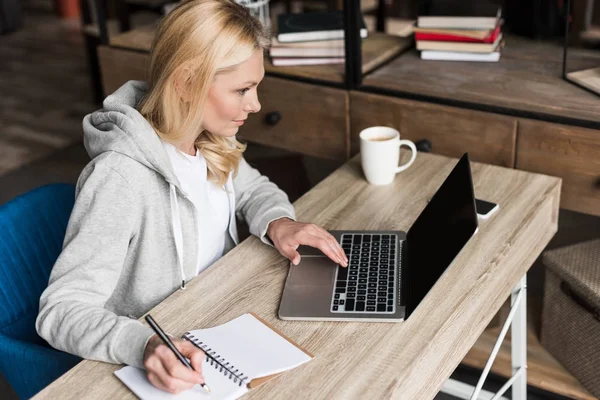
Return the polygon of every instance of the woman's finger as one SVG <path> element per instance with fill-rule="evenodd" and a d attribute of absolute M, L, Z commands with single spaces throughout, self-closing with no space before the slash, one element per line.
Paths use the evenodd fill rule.
<path fill-rule="evenodd" d="M 320 227 L 318 227 L 318 229 L 323 236 L 328 239 L 331 245 L 338 254 L 343 262 L 344 260 L 343 266 L 348 266 L 348 259 L 344 251 L 336 238 L 331 234 L 324 229 Z"/>
<path fill-rule="evenodd" d="M 205 382 L 202 375 L 188 368 L 178 360 L 171 350 L 167 346 L 163 345 L 156 349 L 156 353 L 161 362 L 162 369 L 159 367 L 154 371 L 158 376 L 166 387 L 172 390 L 180 391 L 192 388 L 196 384 Z"/>
<path fill-rule="evenodd" d="M 148 371 L 150 372 L 147 373 L 147 377 L 151 384 L 155 387 L 161 390 L 168 392 L 170 392 L 159 377 L 153 372 Z"/>
<path fill-rule="evenodd" d="M 341 266 L 348 267 L 348 261 L 344 251 L 343 250 L 333 235 L 321 228 L 317 226 L 314 227 L 317 229 L 314 229 L 312 234 L 316 236 L 320 237 L 326 240 L 333 251 L 337 254 L 338 262 Z"/>
<path fill-rule="evenodd" d="M 318 236 L 307 232 L 300 232 L 297 236 L 297 241 L 302 245 L 307 245 L 312 247 L 317 248 L 326 255 L 333 261 L 341 265 L 342 261 L 337 254 L 327 239 L 322 236 Z"/>
<path fill-rule="evenodd" d="M 204 377 L 199 373 L 190 369 L 182 363 L 175 357 L 171 357 L 162 360 L 162 363 L 169 376 L 173 378 L 190 384 L 190 387 L 195 384 L 199 384 L 204 383 Z"/>
<path fill-rule="evenodd" d="M 298 265 L 300 261 L 301 257 L 299 253 L 297 251 L 298 245 L 297 245 L 293 243 L 281 243 L 283 244 L 279 244 L 278 250 L 279 250 L 281 254 L 292 262 L 293 265 Z"/>
<path fill-rule="evenodd" d="M 202 364 L 206 356 L 204 352 L 199 349 L 193 344 L 187 341 L 182 341 L 175 344 L 178 349 L 183 355 L 189 359 L 192 366 L 195 372 L 199 374 L 202 378 L 202 382 L 197 383 L 204 383 L 203 375 Z"/>
<path fill-rule="evenodd" d="M 148 371 L 148 378 L 152 384 L 162 390 L 172 393 L 176 393 L 190 388 L 194 386 L 194 383 L 185 382 L 176 378 L 173 378 L 166 369 L 159 354 L 157 354 L 159 361 L 153 365 L 153 369 Z"/>
<path fill-rule="evenodd" d="M 334 253 L 335 253 L 338 260 L 338 264 L 339 264 L 344 267 L 347 267 L 347 263 L 346 261 L 345 254 L 344 254 L 339 251 L 337 246 L 335 240 L 325 235 L 321 234 L 320 237 L 327 241 L 328 244 Z"/>
<path fill-rule="evenodd" d="M 298 251 L 297 250 L 297 246 L 293 245 L 290 245 L 286 250 L 286 254 L 285 256 L 291 261 L 293 265 L 297 265 L 301 262 L 301 257 Z"/>

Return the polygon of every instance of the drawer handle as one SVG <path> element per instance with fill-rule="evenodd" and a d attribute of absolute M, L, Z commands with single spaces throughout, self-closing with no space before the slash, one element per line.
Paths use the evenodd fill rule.
<path fill-rule="evenodd" d="M 414 143 L 418 151 L 426 153 L 430 153 L 432 149 L 432 143 L 427 139 L 422 139 Z"/>
<path fill-rule="evenodd" d="M 282 118 L 280 113 L 277 111 L 272 111 L 274 112 L 270 112 L 265 116 L 265 120 L 266 124 L 271 125 L 276 125 L 281 119 Z"/>
<path fill-rule="evenodd" d="M 561 281 L 560 287 L 562 291 L 566 296 L 570 298 L 582 308 L 591 314 L 595 318 L 600 322 L 600 309 L 596 308 L 590 304 L 582 297 L 572 289 L 570 285 L 566 281 Z"/>

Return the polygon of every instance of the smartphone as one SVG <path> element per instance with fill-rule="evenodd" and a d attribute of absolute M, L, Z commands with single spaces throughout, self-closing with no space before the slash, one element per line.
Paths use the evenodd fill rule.
<path fill-rule="evenodd" d="M 499 205 L 495 203 L 479 199 L 476 199 L 476 208 L 478 216 L 482 219 L 486 219 L 490 217 L 492 215 L 499 209 Z"/>

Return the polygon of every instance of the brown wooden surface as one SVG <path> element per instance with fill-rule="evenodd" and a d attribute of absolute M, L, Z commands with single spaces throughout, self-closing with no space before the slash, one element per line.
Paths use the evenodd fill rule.
<path fill-rule="evenodd" d="M 533 332 L 529 329 L 527 339 L 527 381 L 528 385 L 535 387 L 573 399 L 591 400 L 598 399 L 588 392 L 575 377 L 571 374 L 553 357 L 542 346 Z M 463 364 L 483 370 L 499 334 L 500 328 L 486 329 L 462 361 Z M 512 377 L 510 331 L 504 341 L 498 353 L 496 360 L 491 369 L 492 373 L 508 378 Z"/>
<path fill-rule="evenodd" d="M 582 41 L 586 41 L 590 43 L 596 45 L 599 41 L 600 43 L 600 27 L 598 26 L 592 26 L 586 30 L 581 32 L 580 38 Z M 600 10 L 600 7 L 595 8 L 599 10 Z"/>
<path fill-rule="evenodd" d="M 596 67 L 596 68 L 580 70 L 571 72 L 567 74 L 567 78 L 592 91 L 600 96 L 600 67 Z"/>
<path fill-rule="evenodd" d="M 348 95 L 347 91 L 317 85 L 301 83 L 283 79 L 266 76 L 258 88 L 259 100 L 262 106 L 261 111 L 255 115 L 250 115 L 245 124 L 239 129 L 239 136 L 250 141 L 305 154 L 325 158 L 347 160 L 348 156 L 347 144 L 349 127 L 347 122 L 348 104 Z M 275 125 L 270 125 L 265 122 L 266 115 L 273 112 L 278 112 L 281 116 L 281 120 Z"/>
<path fill-rule="evenodd" d="M 560 179 L 488 165 L 472 164 L 475 192 L 485 198 L 503 204 L 501 210 L 483 224 L 410 317 L 402 323 L 321 322 L 284 321 L 277 318 L 277 311 L 289 264 L 276 250 L 251 237 L 192 280 L 185 290 L 178 290 L 151 311 L 164 329 L 178 336 L 191 328 L 206 328 L 224 323 L 246 312 L 254 312 L 314 355 L 313 360 L 286 373 L 250 392 L 245 398 L 276 399 L 312 398 L 332 399 L 371 398 L 432 399 L 470 349 L 517 282 L 540 254 L 556 231 L 560 188 Z M 366 183 L 361 172 L 359 157 L 354 158 L 295 202 L 298 220 L 315 222 L 327 229 L 362 229 L 407 230 L 458 160 L 430 154 L 420 154 L 412 167 L 397 176 L 393 184 L 386 186 L 371 186 Z M 38 394 L 35 399 L 134 398 L 133 394 L 111 374 L 121 366 L 85 360 Z"/>
<path fill-rule="evenodd" d="M 458 158 L 465 152 L 469 152 L 470 160 L 508 167 L 514 167 L 514 152 L 516 140 L 516 119 L 495 114 L 438 105 L 386 96 L 355 92 L 351 92 L 350 102 L 351 154 L 357 154 L 360 149 L 359 131 L 371 126 L 382 125 L 399 129 L 402 138 L 414 141 L 428 139 L 432 144 L 432 152 Z"/>
<path fill-rule="evenodd" d="M 146 80 L 146 70 L 149 56 L 146 54 L 113 48 L 106 46 L 98 46 L 98 54 L 104 92 L 106 96 L 112 93 L 122 85 L 129 80 Z"/>
<path fill-rule="evenodd" d="M 363 73 L 368 73 L 414 44 L 412 38 L 405 38 L 372 32 L 363 41 Z M 344 82 L 345 64 L 333 65 L 297 66 L 276 67 L 272 65 L 268 57 L 265 57 L 265 69 L 267 73 L 274 73 L 294 77 L 301 77 L 339 83 Z M 155 25 L 148 25 L 110 38 L 111 45 L 127 49 L 131 49 L 149 53 L 154 35 Z"/>
<path fill-rule="evenodd" d="M 600 215 L 600 131 L 595 130 L 548 123 L 532 120 L 520 119 L 518 127 L 517 155 L 516 168 L 529 171 L 547 174 L 563 178 L 561 201 L 561 206 L 568 209 L 596 215 Z"/>
<path fill-rule="evenodd" d="M 562 79 L 562 48 L 560 44 L 534 41 L 508 36 L 499 63 L 428 61 L 421 60 L 418 52 L 414 49 L 406 52 L 386 65 L 367 76 L 363 81 L 364 85 L 450 100 L 455 100 L 521 111 L 525 111 L 589 121 L 600 122 L 600 98 Z M 586 51 L 573 49 L 569 54 L 568 71 L 597 67 L 600 63 L 600 52 L 590 50 Z"/>

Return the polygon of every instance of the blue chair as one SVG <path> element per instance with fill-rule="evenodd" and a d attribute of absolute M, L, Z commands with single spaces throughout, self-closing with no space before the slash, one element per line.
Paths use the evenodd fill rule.
<path fill-rule="evenodd" d="M 0 372 L 16 392 L 20 398 L 30 398 L 77 363 L 81 358 L 53 349 L 36 333 L 35 322 L 39 309 L 39 299 L 43 291 L 47 286 L 51 270 L 61 251 L 67 224 L 74 204 L 75 186 L 68 184 L 50 184 L 33 190 L 14 199 L 0 207 Z"/>

